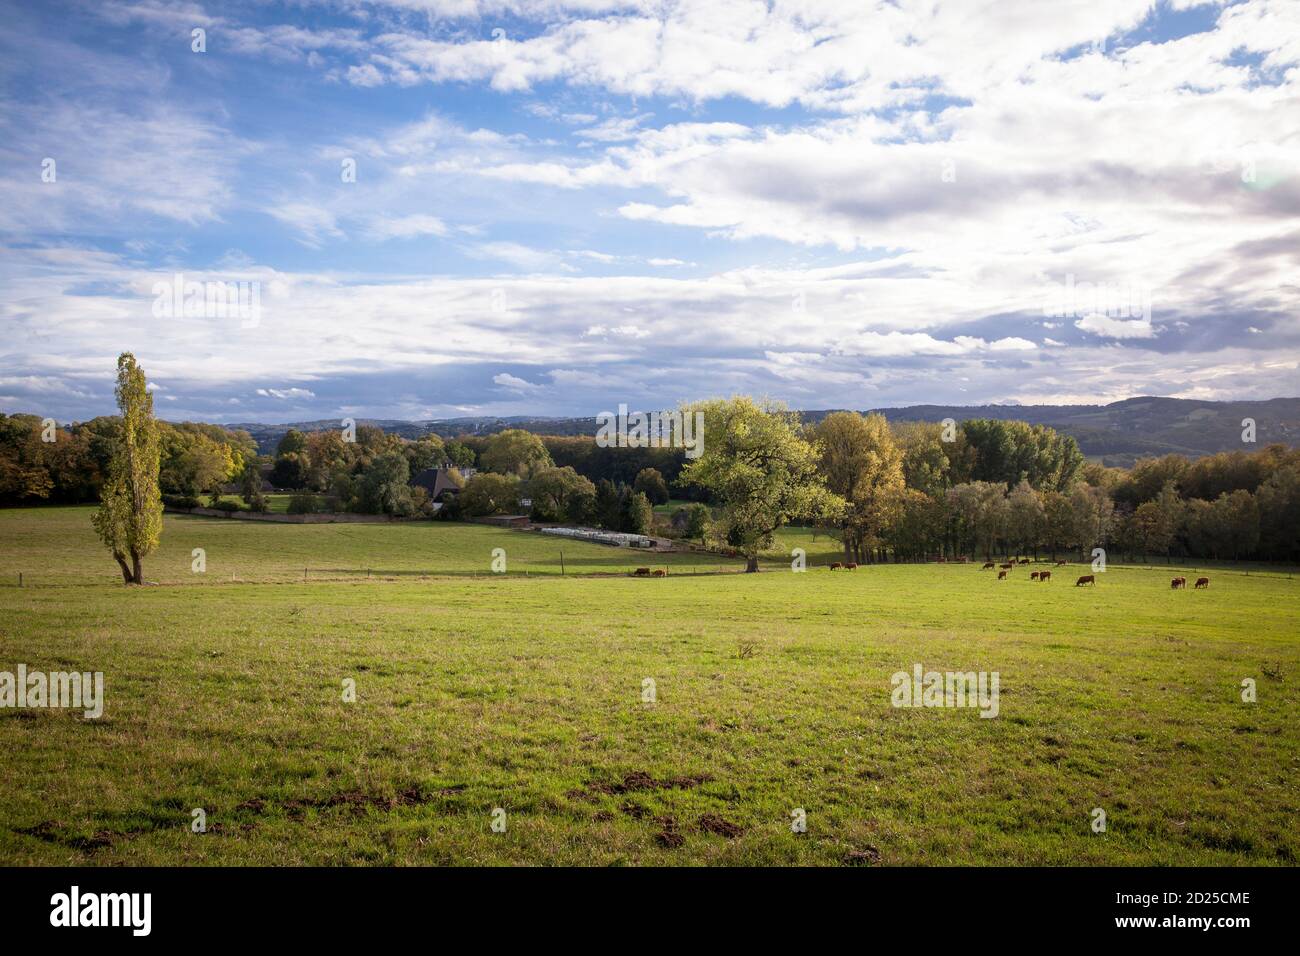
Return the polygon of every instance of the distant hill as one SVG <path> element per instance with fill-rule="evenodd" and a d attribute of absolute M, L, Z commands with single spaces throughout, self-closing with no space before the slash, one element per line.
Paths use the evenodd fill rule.
<path fill-rule="evenodd" d="M 1257 448 L 1270 443 L 1300 444 L 1300 398 L 1281 398 L 1259 401 L 1219 402 L 1142 396 L 1105 405 L 1004 405 L 958 406 L 923 405 L 863 410 L 877 411 L 891 421 L 941 421 L 947 417 L 959 421 L 974 418 L 1016 419 L 1049 426 L 1076 438 L 1085 455 L 1109 465 L 1131 465 L 1137 458 L 1177 452 L 1192 458 L 1223 451 L 1253 449 L 1241 441 L 1243 418 L 1253 418 L 1256 424 Z M 595 415 L 581 418 L 536 416 L 468 417 L 420 422 L 360 419 L 356 423 L 374 425 L 408 439 L 431 433 L 447 438 L 465 434 L 491 434 L 511 427 L 549 435 L 595 435 Z M 309 432 L 340 427 L 337 419 L 281 424 L 237 423 L 224 426 L 247 430 L 258 441 L 261 451 L 269 454 L 290 427 Z M 833 410 L 802 411 L 805 421 L 818 422 Z"/>

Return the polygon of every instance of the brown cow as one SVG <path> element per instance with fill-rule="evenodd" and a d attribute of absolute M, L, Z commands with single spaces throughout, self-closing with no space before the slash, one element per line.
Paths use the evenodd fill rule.
<path fill-rule="evenodd" d="M 1008 572 L 1005 570 L 1000 570 L 998 573 L 998 580 L 1002 580 L 1007 578 Z"/>
<path fill-rule="evenodd" d="M 1186 578 L 1180 576 L 1172 579 L 1171 584 L 1171 589 L 1185 589 L 1186 585 Z"/>
<path fill-rule="evenodd" d="M 1027 565 L 1031 563 L 1029 558 L 1021 558 L 1018 563 L 1022 565 Z"/>
<path fill-rule="evenodd" d="M 1040 576 L 1040 572 L 1031 572 L 1030 579 L 1033 580 L 1039 580 Z"/>
<path fill-rule="evenodd" d="M 991 561 L 984 563 L 981 569 L 982 570 L 995 568 L 995 563 Z"/>
<path fill-rule="evenodd" d="M 844 569 L 850 570 L 854 570 L 858 567 L 857 563 L 852 562 L 844 564 Z"/>
<path fill-rule="evenodd" d="M 664 577 L 667 573 L 665 569 L 656 569 L 652 572 L 654 577 Z"/>
<path fill-rule="evenodd" d="M 1083 575 L 1085 576 L 1080 576 L 1076 582 L 1076 587 L 1088 584 L 1095 586 L 1095 575 Z"/>
<path fill-rule="evenodd" d="M 1210 579 L 1207 577 L 1199 577 L 1194 585 L 1195 589 L 1208 588 L 1210 584 Z"/>
<path fill-rule="evenodd" d="M 1069 563 L 1064 560 L 1060 560 L 1056 562 L 1056 566 L 1060 567 L 1065 566 Z"/>
<path fill-rule="evenodd" d="M 843 565 L 839 562 L 833 562 L 830 566 L 830 570 L 842 569 Z"/>
<path fill-rule="evenodd" d="M 1014 562 L 999 564 L 1000 569 L 1008 570 L 1014 568 L 1015 566 Z"/>
<path fill-rule="evenodd" d="M 638 567 L 635 571 L 635 576 L 649 576 L 651 573 L 651 569 L 647 567 Z"/>
<path fill-rule="evenodd" d="M 1052 572 L 1046 570 L 1039 573 L 1039 581 L 1047 581 L 1052 577 Z"/>

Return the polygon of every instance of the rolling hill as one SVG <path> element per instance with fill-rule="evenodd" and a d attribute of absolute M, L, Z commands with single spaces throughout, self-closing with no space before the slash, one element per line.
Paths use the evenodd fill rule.
<path fill-rule="evenodd" d="M 1258 401 L 1221 402 L 1155 397 L 1139 397 L 1102 405 L 1002 405 L 958 406 L 924 405 L 862 410 L 879 412 L 891 421 L 941 421 L 947 417 L 959 421 L 974 418 L 1017 419 L 1050 426 L 1077 439 L 1085 455 L 1110 465 L 1129 465 L 1139 457 L 1178 453 L 1192 457 L 1252 447 L 1242 443 L 1242 419 L 1251 418 L 1256 422 L 1256 448 L 1273 442 L 1295 446 L 1300 438 L 1300 398 L 1280 398 Z M 595 435 L 595 416 L 583 418 L 535 416 L 466 417 L 418 422 L 358 419 L 358 424 L 371 424 L 409 439 L 432 433 L 444 438 L 467 434 L 491 434 L 511 427 L 549 435 Z M 336 419 L 281 424 L 233 423 L 224 427 L 246 429 L 257 440 L 262 451 L 269 453 L 289 428 L 311 431 L 340 427 Z M 817 422 L 832 410 L 802 411 L 805 421 Z"/>

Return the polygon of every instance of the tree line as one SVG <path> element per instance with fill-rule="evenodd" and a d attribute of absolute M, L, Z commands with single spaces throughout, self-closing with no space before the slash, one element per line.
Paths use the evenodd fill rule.
<path fill-rule="evenodd" d="M 1281 445 L 1190 459 L 1176 454 L 1141 460 L 1128 470 L 1086 462 L 1074 440 L 1045 426 L 1002 420 L 889 423 L 882 415 L 836 412 L 811 425 L 780 404 L 741 396 L 688 404 L 683 411 L 704 413 L 704 451 L 692 461 L 671 448 L 600 448 L 589 438 L 540 436 L 518 429 L 445 441 L 432 433 L 411 441 L 373 427 L 284 435 L 270 461 L 260 457 L 249 434 L 200 423 L 158 423 L 142 370 L 127 352 L 118 360 L 118 414 L 63 428 L 31 415 L 0 415 L 0 503 L 101 501 L 94 525 L 129 582 L 139 581 L 141 559 L 157 543 L 163 500 L 190 504 L 202 492 L 216 501 L 233 481 L 250 507 L 261 508 L 263 470 L 275 486 L 296 491 L 290 510 L 346 510 L 412 516 L 434 512 L 423 488 L 410 485 L 413 474 L 443 466 L 460 493 L 444 497 L 439 516 L 453 519 L 528 510 L 536 521 L 561 521 L 640 533 L 656 530 L 653 507 L 674 497 L 695 503 L 678 511 L 672 533 L 701 538 L 745 556 L 751 571 L 782 526 L 798 522 L 824 528 L 840 540 L 846 560 L 861 563 L 941 557 L 1055 554 L 1104 547 L 1128 557 L 1300 560 L 1300 451 Z M 458 470 L 478 469 L 466 482 Z"/>

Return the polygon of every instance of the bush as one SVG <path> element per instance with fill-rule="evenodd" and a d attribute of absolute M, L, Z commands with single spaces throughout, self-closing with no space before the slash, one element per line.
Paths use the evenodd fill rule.
<path fill-rule="evenodd" d="M 163 495 L 162 498 L 164 505 L 176 508 L 180 508 L 189 509 L 201 506 L 201 502 L 197 497 L 182 495 Z"/>
<path fill-rule="evenodd" d="M 641 492 L 632 492 L 625 500 L 624 526 L 622 530 L 634 534 L 649 535 L 653 530 L 653 509 L 646 495 Z"/>
<path fill-rule="evenodd" d="M 213 506 L 215 509 L 227 512 L 236 512 L 244 510 L 238 502 L 223 499 L 216 502 Z"/>
<path fill-rule="evenodd" d="M 321 505 L 319 499 L 313 494 L 304 492 L 294 493 L 290 499 L 287 510 L 289 514 L 312 514 L 321 512 Z"/>
<path fill-rule="evenodd" d="M 711 520 L 711 514 L 708 507 L 698 502 L 690 505 L 684 509 L 683 532 L 688 539 L 701 540 L 706 536 Z"/>
<path fill-rule="evenodd" d="M 257 492 L 251 496 L 249 503 L 249 511 L 256 513 L 266 513 L 269 509 L 267 500 L 263 494 Z"/>

